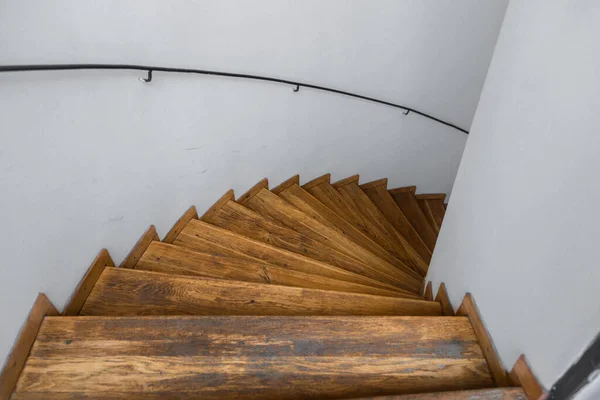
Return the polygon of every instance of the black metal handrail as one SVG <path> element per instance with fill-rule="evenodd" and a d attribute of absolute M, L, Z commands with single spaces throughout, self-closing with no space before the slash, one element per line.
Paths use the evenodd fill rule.
<path fill-rule="evenodd" d="M 468 131 L 458 126 L 431 115 L 406 106 L 366 96 L 323 86 L 310 84 L 302 82 L 257 75 L 185 68 L 161 67 L 157 66 L 122 64 L 54 64 L 50 65 L 14 65 L 0 66 L 0 72 L 46 71 L 65 70 L 139 70 L 148 72 L 147 78 L 141 78 L 145 82 L 151 82 L 153 71 L 208 75 L 248 79 L 280 83 L 295 86 L 294 92 L 297 92 L 302 87 L 335 93 L 397 108 L 404 110 L 404 114 L 407 115 L 411 112 L 468 134 Z"/>

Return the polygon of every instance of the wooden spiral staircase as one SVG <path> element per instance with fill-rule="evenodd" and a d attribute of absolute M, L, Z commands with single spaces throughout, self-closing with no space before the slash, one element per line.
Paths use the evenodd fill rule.
<path fill-rule="evenodd" d="M 301 186 L 297 175 L 269 191 L 266 178 L 235 201 L 233 190 L 226 193 L 200 219 L 193 206 L 181 217 L 161 242 L 152 225 L 117 269 L 106 250 L 101 251 L 60 315 L 44 295 L 39 296 L 0 377 L 0 398 L 23 399 L 340 399 L 381 397 L 388 399 L 536 399 L 542 392 L 522 358 L 510 374 L 503 369 L 468 293 L 455 316 L 442 283 L 434 301 L 430 284 L 426 285 L 424 280 L 445 211 L 444 195 L 415 195 L 415 186 L 388 190 L 385 178 L 359 186 L 357 175 L 331 184 L 329 173 Z"/>

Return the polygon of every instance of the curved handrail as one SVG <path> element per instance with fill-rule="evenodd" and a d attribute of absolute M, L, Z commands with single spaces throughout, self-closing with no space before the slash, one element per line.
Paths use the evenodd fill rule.
<path fill-rule="evenodd" d="M 145 82 L 150 82 L 152 79 L 152 71 L 209 75 L 265 81 L 286 84 L 295 86 L 294 92 L 296 92 L 302 87 L 334 93 L 369 101 L 405 110 L 405 116 L 411 112 L 468 134 L 468 131 L 458 126 L 431 115 L 406 106 L 358 94 L 327 87 L 296 81 L 276 78 L 258 75 L 236 73 L 208 70 L 166 67 L 144 65 L 122 64 L 52 64 L 50 65 L 10 65 L 0 66 L 0 72 L 48 71 L 63 70 L 139 70 L 148 72 L 148 77 L 141 79 Z"/>

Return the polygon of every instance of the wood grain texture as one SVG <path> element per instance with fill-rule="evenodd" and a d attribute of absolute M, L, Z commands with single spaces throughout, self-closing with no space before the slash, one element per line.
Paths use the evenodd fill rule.
<path fill-rule="evenodd" d="M 189 221 L 198 219 L 198 215 L 195 206 L 191 206 L 176 222 L 171 229 L 163 239 L 162 241 L 166 243 L 173 243 L 179 234 L 189 222 Z"/>
<path fill-rule="evenodd" d="M 196 398 L 201 399 L 333 399 L 407 393 L 483 388 L 493 385 L 483 357 L 467 319 L 438 317 L 239 317 L 135 317 L 121 318 L 99 317 L 56 318 L 49 317 L 45 320 L 17 386 L 14 399 L 53 399 L 57 398 L 122 399 Z"/>
<path fill-rule="evenodd" d="M 360 262 L 360 268 L 355 265 L 346 264 L 346 268 L 358 274 L 417 293 L 421 285 L 420 280 L 392 265 L 386 263 L 336 230 L 316 220 L 282 198 L 266 190 L 262 190 L 244 204 L 248 207 L 263 216 L 276 221 L 306 237 L 310 238 L 351 257 Z M 292 187 L 302 190 L 298 185 L 294 185 L 285 190 L 287 191 Z"/>
<path fill-rule="evenodd" d="M 269 190 L 268 189 L 269 185 L 268 180 L 267 178 L 264 178 L 252 187 L 245 193 L 236 200 L 240 204 L 245 205 L 246 202 L 263 189 Z"/>
<path fill-rule="evenodd" d="M 102 249 L 90 266 L 75 290 L 64 309 L 63 314 L 69 316 L 78 315 L 78 314 L 97 281 L 106 267 L 114 267 L 115 265 L 107 250 L 106 249 Z"/>
<path fill-rule="evenodd" d="M 414 228 L 410 222 L 398 206 L 384 185 L 378 185 L 369 187 L 363 188 L 361 187 L 363 191 L 376 206 L 396 230 L 416 252 L 423 261 L 429 266 L 432 254 L 431 251 Z M 421 271 L 424 277 L 426 270 Z"/>
<path fill-rule="evenodd" d="M 242 258 L 221 255 L 210 252 L 196 252 L 178 246 L 157 242 L 153 242 L 142 257 L 135 269 L 180 275 L 186 275 L 279 285 L 378 295 L 395 297 L 418 298 L 417 296 L 406 293 L 347 282 L 322 276 L 303 273 L 280 267 L 252 258 Z"/>
<path fill-rule="evenodd" d="M 147 249 L 151 242 L 160 240 L 154 225 L 151 225 L 147 230 L 141 237 L 136 244 L 125 258 L 120 265 L 120 268 L 134 268 L 142 255 Z"/>
<path fill-rule="evenodd" d="M 420 278 L 424 275 L 427 270 L 427 264 L 412 247 L 407 241 L 394 227 L 386 218 L 371 200 L 360 188 L 356 182 L 352 182 L 337 189 L 344 197 L 353 202 L 361 213 L 370 223 L 372 237 L 385 249 L 414 270 L 414 273 Z"/>
<path fill-rule="evenodd" d="M 414 195 L 416 192 L 416 186 L 405 186 L 407 187 L 402 187 L 390 189 L 388 189 L 388 190 L 392 196 L 393 195 L 400 193 L 411 193 Z"/>
<path fill-rule="evenodd" d="M 517 384 L 521 386 L 526 395 L 528 400 L 537 400 L 546 392 L 533 373 L 528 364 L 524 355 L 521 355 L 516 362 L 510 373 L 510 377 L 514 384 Z"/>
<path fill-rule="evenodd" d="M 253 239 L 299 254 L 360 274 L 367 267 L 359 260 L 326 245 L 321 242 L 296 231 L 272 219 L 263 216 L 252 210 L 234 202 L 227 202 L 220 210 L 204 221 Z"/>
<path fill-rule="evenodd" d="M 495 384 L 500 387 L 505 387 L 510 386 L 507 374 L 503 367 L 490 335 L 487 331 L 471 294 L 467 293 L 464 297 L 461 305 L 456 312 L 456 316 L 467 316 L 471 322 L 479 343 L 482 349 Z"/>
<path fill-rule="evenodd" d="M 0 399 L 9 399 L 15 388 L 20 375 L 22 371 L 43 321 L 46 316 L 56 316 L 60 314 L 50 301 L 45 295 L 40 293 L 37 297 L 29 314 L 21 330 L 13 348 L 7 358 L 4 366 L 0 375 Z"/>
<path fill-rule="evenodd" d="M 439 232 L 440 226 L 437 222 L 430 205 L 429 201 L 424 199 L 416 199 L 417 202 L 422 212 L 425 216 L 429 224 L 436 234 L 436 239 Z"/>
<path fill-rule="evenodd" d="M 440 303 L 442 308 L 442 314 L 445 316 L 451 316 L 455 315 L 452 305 L 450 302 L 448 294 L 444 283 L 442 282 L 439 287 L 436 297 L 435 296 L 435 301 Z"/>
<path fill-rule="evenodd" d="M 199 221 L 191 221 L 178 238 L 173 244 L 193 250 L 226 256 L 249 258 L 296 271 L 369 286 L 391 290 L 398 290 L 395 287 L 359 274 L 337 267 L 282 249 L 245 237 L 234 232 Z"/>
<path fill-rule="evenodd" d="M 442 223 L 445 215 L 446 209 L 442 200 L 438 199 L 429 199 L 431 200 L 426 200 L 431 211 L 434 221 L 440 230 L 441 229 Z"/>
<path fill-rule="evenodd" d="M 221 208 L 230 201 L 234 201 L 235 199 L 234 190 L 230 189 L 209 208 L 202 216 L 200 220 L 204 221 L 208 221 L 214 214 L 218 213 Z"/>
<path fill-rule="evenodd" d="M 424 298 L 426 300 L 433 301 L 432 285 L 431 281 L 428 281 L 425 287 Z"/>
<path fill-rule="evenodd" d="M 413 191 L 407 190 L 399 190 L 404 188 L 393 189 L 388 191 L 396 203 L 423 241 L 432 252 L 434 249 L 437 238 L 437 233 L 419 205 Z M 417 189 L 414 186 L 410 188 Z"/>
<path fill-rule="evenodd" d="M 294 184 L 295 184 L 299 185 L 300 179 L 299 180 L 299 175 L 294 175 L 294 176 L 281 183 L 281 184 L 277 186 L 271 190 L 274 194 L 277 194 L 284 190 L 288 187 Z"/>
<path fill-rule="evenodd" d="M 444 193 L 434 193 L 430 194 L 417 194 L 416 197 L 419 200 L 441 200 L 443 204 L 444 200 L 445 202 L 446 194 Z"/>
<path fill-rule="evenodd" d="M 522 389 L 517 387 L 509 388 L 495 388 L 485 389 L 463 390 L 444 392 L 426 393 L 369 397 L 355 398 L 351 400 L 528 400 Z"/>
<path fill-rule="evenodd" d="M 387 190 L 388 179 L 386 178 L 375 180 L 370 182 L 359 185 L 359 187 L 363 190 L 379 187 L 381 187 L 386 190 Z"/>
<path fill-rule="evenodd" d="M 332 183 L 332 186 L 337 189 L 351 183 L 358 183 L 360 176 L 357 174 L 340 180 L 334 183 Z"/>
<path fill-rule="evenodd" d="M 322 183 L 330 183 L 331 174 L 327 173 L 312 180 L 301 186 L 306 190 L 307 190 Z"/>
<path fill-rule="evenodd" d="M 300 210 L 314 219 L 346 236 L 351 240 L 382 260 L 401 269 L 412 270 L 385 250 L 370 237 L 362 228 L 362 221 L 353 218 L 361 213 L 354 209 L 354 205 L 347 202 L 343 196 L 327 182 L 321 181 L 320 183 L 307 189 L 293 186 L 279 195 Z"/>
<path fill-rule="evenodd" d="M 109 316 L 173 315 L 442 315 L 439 303 L 428 301 L 311 289 L 265 284 L 166 274 L 138 270 L 106 268 L 81 310 L 81 315 Z"/>

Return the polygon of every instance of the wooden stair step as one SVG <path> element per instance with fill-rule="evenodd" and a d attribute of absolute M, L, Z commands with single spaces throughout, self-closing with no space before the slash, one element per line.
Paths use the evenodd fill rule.
<path fill-rule="evenodd" d="M 405 187 L 387 190 L 390 194 L 403 213 L 428 247 L 432 252 L 434 249 L 437 238 L 437 233 L 431 224 L 418 203 L 415 194 L 416 189 L 415 185 L 410 187 Z"/>
<path fill-rule="evenodd" d="M 418 296 L 393 290 L 388 290 L 339 280 L 317 275 L 308 274 L 281 267 L 251 258 L 242 258 L 221 255 L 209 252 L 199 252 L 173 245 L 157 242 L 152 242 L 136 264 L 135 269 L 180 275 L 186 275 L 279 285 L 378 295 L 395 297 L 418 298 Z"/>
<path fill-rule="evenodd" d="M 13 399 L 146 399 L 181 398 L 222 399 L 229 398 L 258 399 L 331 399 L 466 389 L 489 387 L 493 384 L 480 348 L 467 317 L 352 317 L 178 316 L 170 317 L 45 317 L 16 387 Z"/>
<path fill-rule="evenodd" d="M 428 221 L 437 234 L 439 233 L 445 213 L 445 209 L 443 201 L 441 198 L 430 198 L 429 195 L 416 195 L 417 201 L 421 209 L 427 218 Z"/>
<path fill-rule="evenodd" d="M 203 216 L 201 220 L 216 226 L 227 229 L 253 239 L 299 254 L 345 269 L 364 275 L 363 272 L 366 267 L 364 263 L 357 259 L 328 246 L 319 241 L 307 236 L 279 223 L 233 201 L 228 201 L 221 204 L 218 209 L 212 208 L 210 214 Z"/>
<path fill-rule="evenodd" d="M 428 265 L 431 260 L 431 251 L 424 242 L 388 192 L 387 189 L 387 179 L 383 179 L 372 182 L 359 186 L 369 198 L 379 209 L 396 230 L 419 255 Z"/>
<path fill-rule="evenodd" d="M 103 316 L 178 315 L 437 315 L 441 315 L 440 303 L 428 301 L 292 287 L 266 284 L 167 274 L 146 271 L 108 267 L 103 272 L 81 309 L 80 315 Z"/>
<path fill-rule="evenodd" d="M 267 244 L 210 224 L 197 220 L 192 220 L 181 232 L 179 236 L 175 239 L 174 244 L 191 250 L 241 258 L 259 260 L 284 268 L 305 273 L 373 287 L 412 293 L 418 295 L 422 294 L 408 288 L 398 288 L 389 284 L 337 267 L 276 247 Z"/>
<path fill-rule="evenodd" d="M 496 388 L 452 391 L 398 395 L 355 398 L 351 400 L 528 400 L 528 398 L 523 390 L 518 387 L 507 387 L 505 388 Z"/>
<path fill-rule="evenodd" d="M 424 276 L 427 270 L 427 264 L 404 238 L 385 217 L 378 208 L 362 190 L 359 186 L 357 181 L 352 181 L 343 185 L 337 184 L 337 189 L 348 201 L 352 201 L 363 215 L 370 223 L 372 237 L 383 247 L 389 252 L 409 266 L 422 276 Z"/>
<path fill-rule="evenodd" d="M 355 243 L 346 236 L 311 217 L 269 190 L 263 188 L 250 198 L 246 199 L 243 205 L 266 217 L 279 222 L 285 226 L 298 232 L 307 237 L 311 238 L 354 258 L 362 262 L 362 270 L 353 270 L 353 272 L 418 293 L 422 285 L 421 281 L 408 273 L 390 264 L 383 262 L 376 256 Z"/>

